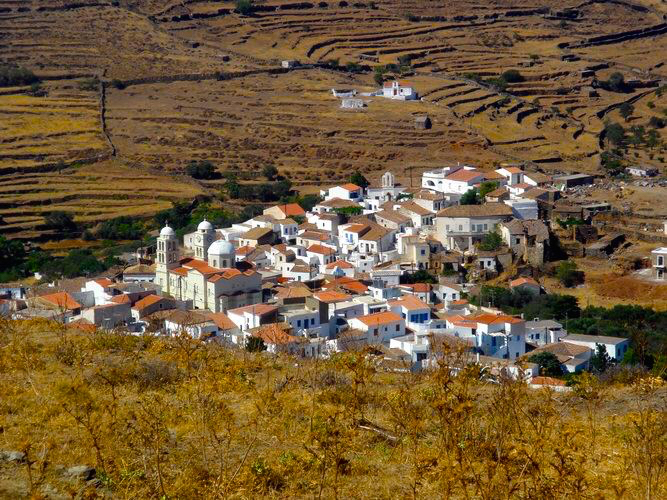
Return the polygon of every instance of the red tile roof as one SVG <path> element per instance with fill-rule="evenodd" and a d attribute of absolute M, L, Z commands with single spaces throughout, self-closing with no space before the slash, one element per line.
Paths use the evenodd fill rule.
<path fill-rule="evenodd" d="M 274 323 L 260 327 L 251 333 L 253 336 L 261 338 L 266 344 L 279 344 L 283 345 L 300 341 L 300 338 L 289 334 L 286 332 L 291 331 L 291 327 L 284 325 Z"/>
<path fill-rule="evenodd" d="M 226 314 L 222 313 L 209 313 L 209 317 L 216 325 L 216 326 L 222 330 L 230 330 L 236 328 L 236 325 L 229 318 Z"/>
<path fill-rule="evenodd" d="M 344 260 L 340 259 L 331 263 L 326 266 L 326 269 L 332 269 L 336 267 L 340 267 L 342 269 L 353 269 L 354 267 L 352 264 Z"/>
<path fill-rule="evenodd" d="M 317 244 L 315 244 L 308 247 L 307 251 L 310 252 L 319 254 L 324 255 L 331 255 L 337 252 L 333 249 L 332 248 Z"/>
<path fill-rule="evenodd" d="M 390 323 L 402 321 L 402 317 L 392 311 L 386 311 L 363 316 L 356 318 L 366 325 L 369 326 L 373 326 Z"/>
<path fill-rule="evenodd" d="M 469 317 L 469 319 L 478 323 L 486 324 L 505 323 L 511 323 L 515 324 L 524 322 L 524 320 L 515 317 L 502 314 L 498 315 L 487 313 L 483 313 L 478 315 Z"/>
<path fill-rule="evenodd" d="M 111 298 L 111 302 L 118 304 L 127 303 L 131 303 L 131 300 L 128 294 L 121 294 L 115 296 Z"/>
<path fill-rule="evenodd" d="M 305 211 L 301 206 L 296 203 L 290 203 L 286 204 L 275 205 L 283 214 L 289 217 L 292 216 L 305 216 Z M 275 207 L 270 207 L 273 208 Z"/>
<path fill-rule="evenodd" d="M 467 182 L 473 181 L 479 177 L 483 177 L 483 174 L 481 172 L 474 170 L 467 170 L 462 168 L 450 174 L 446 178 L 446 180 L 456 181 Z"/>
<path fill-rule="evenodd" d="M 520 277 L 510 282 L 510 287 L 514 287 L 519 286 L 526 284 L 534 285 L 536 286 L 540 286 L 538 282 L 532 278 L 528 277 Z"/>
<path fill-rule="evenodd" d="M 348 295 L 343 293 L 332 291 L 325 291 L 314 294 L 314 297 L 321 302 L 328 303 L 326 304 L 340 302 L 349 300 L 351 297 Z"/>
<path fill-rule="evenodd" d="M 56 292 L 56 293 L 44 295 L 39 297 L 41 299 L 50 303 L 55 306 L 69 310 L 79 309 L 82 307 L 69 293 L 65 292 Z"/>
<path fill-rule="evenodd" d="M 229 310 L 228 313 L 234 313 L 232 314 L 242 315 L 245 313 L 249 313 L 254 315 L 261 316 L 275 312 L 279 308 L 266 304 L 255 304 L 241 307 Z"/>
<path fill-rule="evenodd" d="M 149 295 L 136 302 L 133 308 L 140 311 L 152 305 L 164 300 L 167 301 L 170 299 L 156 295 Z"/>
<path fill-rule="evenodd" d="M 362 189 L 361 187 L 355 184 L 351 183 L 348 183 L 341 186 L 340 187 L 348 191 L 357 191 Z"/>
<path fill-rule="evenodd" d="M 203 274 L 215 273 L 220 270 L 211 266 L 204 260 L 191 258 L 181 259 L 181 266 L 187 269 L 194 269 L 198 271 Z"/>
<path fill-rule="evenodd" d="M 113 281 L 107 278 L 102 278 L 98 279 L 93 280 L 98 284 L 103 287 L 107 287 L 114 283 L 113 282 Z"/>
<path fill-rule="evenodd" d="M 415 283 L 413 284 L 405 284 L 401 285 L 401 287 L 410 289 L 415 293 L 426 293 L 430 292 L 432 286 L 428 283 Z"/>
<path fill-rule="evenodd" d="M 407 310 L 411 310 L 430 309 L 430 306 L 417 298 L 417 297 L 411 295 L 407 295 L 398 299 L 390 301 L 388 303 L 390 307 L 396 307 L 396 306 L 405 308 Z"/>

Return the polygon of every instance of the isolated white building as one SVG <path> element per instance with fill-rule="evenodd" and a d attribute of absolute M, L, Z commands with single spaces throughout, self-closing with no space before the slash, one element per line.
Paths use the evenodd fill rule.
<path fill-rule="evenodd" d="M 390 82 L 385 82 L 382 91 L 382 96 L 386 98 L 401 100 L 414 100 L 418 99 L 418 95 L 412 86 L 406 82 L 392 81 Z"/>

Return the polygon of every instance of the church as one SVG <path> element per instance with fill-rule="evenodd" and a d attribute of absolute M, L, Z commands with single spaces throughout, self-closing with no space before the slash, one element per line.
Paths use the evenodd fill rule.
<path fill-rule="evenodd" d="M 235 248 L 230 242 L 216 239 L 216 231 L 211 223 L 205 220 L 199 224 L 193 239 L 194 257 L 181 258 L 177 237 L 173 229 L 167 225 L 161 230 L 157 242 L 156 282 L 162 287 L 162 292 L 179 300 L 191 300 L 193 309 L 204 309 L 214 312 L 225 312 L 230 309 L 260 303 L 262 299 L 261 282 L 261 275 L 253 269 L 243 271 L 236 268 Z"/>

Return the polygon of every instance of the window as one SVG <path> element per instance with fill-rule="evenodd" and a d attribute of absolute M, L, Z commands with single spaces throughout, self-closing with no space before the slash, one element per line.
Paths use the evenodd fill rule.
<path fill-rule="evenodd" d="M 450 230 L 450 226 L 448 225 L 446 225 L 446 231 L 448 232 Z"/>
<path fill-rule="evenodd" d="M 421 249 L 421 252 L 420 252 L 422 256 L 425 256 L 426 255 L 426 251 L 425 249 Z"/>
<path fill-rule="evenodd" d="M 459 232 L 463 231 L 463 225 L 459 225 L 458 228 Z"/>
<path fill-rule="evenodd" d="M 400 324 L 396 324 L 396 327 L 395 328 L 397 332 L 400 331 Z"/>
<path fill-rule="evenodd" d="M 657 265 L 660 266 L 664 266 L 664 256 L 659 255 L 657 258 Z"/>
<path fill-rule="evenodd" d="M 301 320 L 297 320 L 297 327 L 301 327 Z"/>

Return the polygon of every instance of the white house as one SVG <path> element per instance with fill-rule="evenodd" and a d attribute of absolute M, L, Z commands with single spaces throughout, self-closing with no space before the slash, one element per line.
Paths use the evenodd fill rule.
<path fill-rule="evenodd" d="M 418 328 L 428 322 L 431 318 L 429 305 L 413 295 L 406 295 L 395 300 L 389 301 L 388 305 L 391 311 L 399 315 L 405 320 L 406 326 L 412 329 Z"/>
<path fill-rule="evenodd" d="M 667 247 L 661 247 L 653 250 L 651 253 L 652 266 L 654 270 L 654 275 L 655 279 L 663 281 L 663 280 L 667 280 Z M 667 222 L 665 225 L 667 230 Z"/>
<path fill-rule="evenodd" d="M 452 167 L 451 172 L 443 179 L 442 190 L 445 193 L 453 193 L 461 195 L 473 188 L 474 186 L 483 182 L 485 178 L 483 173 L 474 169 L 470 169 L 463 167 Z"/>
<path fill-rule="evenodd" d="M 522 169 L 518 167 L 514 166 L 504 166 L 500 168 L 495 170 L 495 172 L 501 175 L 506 179 L 506 183 L 510 186 L 513 186 L 524 182 L 524 173 Z"/>
<path fill-rule="evenodd" d="M 109 303 L 113 295 L 113 291 L 111 287 L 114 282 L 107 278 L 100 278 L 98 279 L 90 280 L 85 283 L 85 286 L 81 288 L 81 292 L 92 292 L 94 297 L 95 305 L 101 305 Z"/>
<path fill-rule="evenodd" d="M 542 346 L 543 345 L 559 342 L 567 333 L 563 328 L 562 324 L 553 320 L 543 320 L 535 319 L 526 322 L 525 328 L 526 330 L 526 341 L 534 345 Z"/>
<path fill-rule="evenodd" d="M 217 325 L 208 316 L 200 311 L 192 311 L 174 310 L 165 320 L 164 325 L 166 333 L 170 335 L 176 335 L 185 333 L 195 339 L 200 339 L 210 335 L 215 335 L 218 330 Z"/>
<path fill-rule="evenodd" d="M 336 199 L 352 201 L 361 201 L 363 198 L 363 188 L 352 183 L 349 183 L 332 187 L 327 190 L 323 190 L 319 193 L 326 201 Z"/>
<path fill-rule="evenodd" d="M 405 323 L 402 317 L 394 312 L 387 311 L 354 318 L 348 321 L 350 328 L 358 330 L 364 333 L 366 342 L 370 344 L 381 344 L 388 345 L 391 338 L 404 336 L 405 332 Z"/>
<path fill-rule="evenodd" d="M 234 309 L 228 310 L 226 314 L 229 319 L 235 324 L 238 329 L 244 332 L 252 328 L 256 328 L 262 325 L 276 322 L 278 307 L 266 304 L 255 304 L 257 305 L 246 306 Z"/>
<path fill-rule="evenodd" d="M 382 91 L 382 96 L 386 98 L 401 100 L 414 100 L 418 99 L 418 94 L 410 84 L 406 82 L 392 81 L 390 82 L 385 82 Z"/>
<path fill-rule="evenodd" d="M 464 251 L 472 247 L 474 243 L 482 240 L 485 235 L 495 231 L 497 225 L 510 219 L 513 214 L 512 209 L 504 203 L 486 203 L 482 205 L 460 205 L 448 207 L 437 213 L 435 226 L 436 230 L 435 236 L 447 249 Z"/>
<path fill-rule="evenodd" d="M 618 362 L 622 361 L 624 355 L 629 348 L 630 343 L 629 339 L 616 337 L 591 335 L 569 334 L 560 339 L 561 342 L 573 344 L 587 347 L 595 353 L 596 351 L 597 345 L 603 345 L 606 349 L 607 353 L 610 357 Z"/>
<path fill-rule="evenodd" d="M 355 267 L 350 263 L 344 260 L 340 259 L 332 262 L 325 266 L 323 274 L 332 275 L 335 277 L 344 277 L 342 276 L 353 278 L 356 272 Z"/>
<path fill-rule="evenodd" d="M 306 249 L 306 255 L 310 263 L 317 265 L 320 269 L 324 270 L 324 267 L 336 260 L 336 249 L 322 245 L 312 245 Z"/>

